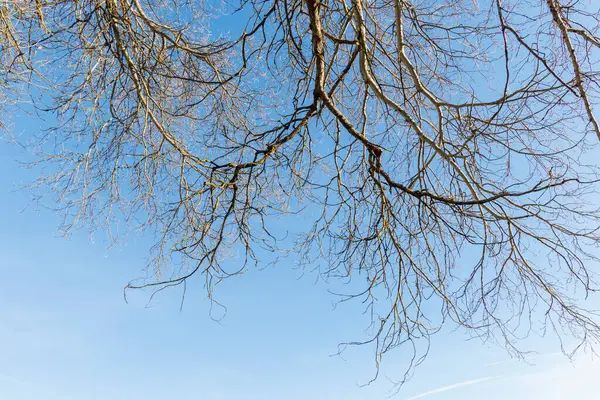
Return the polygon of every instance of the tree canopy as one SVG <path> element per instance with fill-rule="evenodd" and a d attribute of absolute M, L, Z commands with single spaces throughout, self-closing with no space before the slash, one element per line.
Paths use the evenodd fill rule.
<path fill-rule="evenodd" d="M 372 322 L 369 338 L 355 343 L 373 343 L 377 368 L 383 354 L 398 347 L 406 349 L 410 363 L 407 374 L 424 359 L 431 336 L 447 325 L 503 344 L 513 355 L 523 354 L 519 339 L 533 331 L 577 338 L 582 345 L 593 344 L 600 335 L 596 314 L 580 305 L 583 297 L 595 290 L 600 221 L 596 149 L 600 131 L 594 112 L 599 99 L 599 6 L 576 0 L 252 0 L 230 1 L 184 0 L 4 0 L 0 5 L 0 101 L 5 111 L 25 106 L 47 120 L 50 128 L 27 140 L 41 172 L 38 194 L 50 195 L 64 217 L 65 233 L 75 226 L 113 226 L 115 220 L 156 233 L 156 244 L 148 260 L 155 272 L 149 281 L 131 283 L 130 288 L 149 287 L 160 290 L 203 277 L 211 299 L 215 285 L 256 265 L 279 260 L 289 254 L 302 267 L 315 268 L 328 280 L 353 278 L 363 289 L 340 296 L 366 303 Z M 301 221 L 294 226 L 280 227 L 284 215 Z"/>

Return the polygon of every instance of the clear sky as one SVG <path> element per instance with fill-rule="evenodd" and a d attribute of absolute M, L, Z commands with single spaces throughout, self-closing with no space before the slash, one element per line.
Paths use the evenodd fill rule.
<path fill-rule="evenodd" d="M 356 303 L 332 309 L 334 298 L 310 273 L 303 276 L 286 263 L 264 270 L 254 270 L 219 287 L 216 298 L 229 308 L 221 323 L 210 320 L 208 303 L 200 282 L 189 286 L 183 310 L 179 312 L 180 290 L 167 291 L 146 308 L 147 292 L 130 293 L 130 303 L 124 302 L 122 290 L 129 280 L 140 276 L 150 242 L 145 237 L 129 237 L 119 246 L 108 249 L 101 235 L 93 239 L 84 231 L 76 232 L 68 241 L 57 236 L 58 219 L 52 212 L 29 203 L 27 192 L 14 191 L 20 183 L 29 181 L 36 172 L 20 168 L 15 161 L 22 158 L 18 148 L 0 142 L 0 309 L 0 399 L 18 400 L 61 399 L 145 399 L 383 399 L 393 393 L 389 379 L 398 379 L 403 367 L 400 352 L 388 354 L 380 380 L 364 388 L 359 385 L 368 381 L 374 372 L 370 348 L 355 348 L 335 357 L 338 341 L 360 339 L 365 322 Z M 430 357 L 394 398 L 440 400 L 463 399 L 600 399 L 597 389 L 600 364 L 583 355 L 573 366 L 547 341 L 532 339 L 541 354 L 530 359 L 531 365 L 510 360 L 502 350 L 477 340 L 467 341 L 462 331 L 434 336 Z"/>

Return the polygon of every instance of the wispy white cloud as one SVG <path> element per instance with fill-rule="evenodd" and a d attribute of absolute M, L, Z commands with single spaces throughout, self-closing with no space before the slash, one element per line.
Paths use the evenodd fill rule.
<path fill-rule="evenodd" d="M 441 387 L 413 396 L 405 400 L 414 400 L 423 398 L 431 395 L 453 390 L 467 386 L 473 385 L 499 378 L 501 376 L 491 376 L 473 380 L 469 380 Z"/>

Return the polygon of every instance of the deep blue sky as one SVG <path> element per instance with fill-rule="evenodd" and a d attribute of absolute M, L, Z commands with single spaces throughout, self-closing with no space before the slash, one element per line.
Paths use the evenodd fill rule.
<path fill-rule="evenodd" d="M 130 303 L 124 303 L 122 290 L 129 280 L 140 276 L 150 243 L 145 237 L 127 237 L 122 245 L 108 249 L 101 233 L 92 239 L 85 231 L 76 231 L 68 241 L 57 235 L 58 219 L 52 212 L 30 203 L 28 192 L 16 190 L 20 184 L 31 180 L 38 171 L 22 169 L 17 163 L 25 155 L 15 146 L 0 142 L 0 300 L 0 399 L 20 400 L 57 399 L 179 399 L 381 399 L 389 395 L 392 386 L 386 377 L 398 378 L 403 369 L 401 353 L 388 354 L 380 380 L 367 387 L 360 387 L 374 372 L 370 348 L 351 349 L 340 357 L 334 355 L 339 341 L 360 339 L 366 323 L 356 302 L 332 310 L 335 299 L 310 273 L 302 277 L 289 262 L 262 271 L 254 270 L 219 287 L 216 298 L 228 307 L 227 315 L 219 324 L 209 318 L 209 306 L 200 282 L 190 285 L 183 311 L 179 312 L 180 290 L 167 291 L 146 308 L 147 292 L 130 293 Z M 401 399 L 595 399 L 600 364 L 584 357 L 573 368 L 548 342 L 531 339 L 542 354 L 530 360 L 535 366 L 509 360 L 502 350 L 476 340 L 468 341 L 462 331 L 435 336 L 430 356 L 414 378 L 396 396 Z M 36 128 L 34 119 L 16 117 L 25 134 Z"/>

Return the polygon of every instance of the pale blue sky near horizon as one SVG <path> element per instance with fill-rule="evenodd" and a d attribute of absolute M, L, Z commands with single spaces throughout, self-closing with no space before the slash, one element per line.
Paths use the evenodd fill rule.
<path fill-rule="evenodd" d="M 0 399 L 14 400 L 179 399 L 383 399 L 395 393 L 389 379 L 399 379 L 403 368 L 401 350 L 387 354 L 379 380 L 363 388 L 374 372 L 370 348 L 351 348 L 340 357 L 335 355 L 339 341 L 364 339 L 365 320 L 357 301 L 333 309 L 334 296 L 328 293 L 324 284 L 315 284 L 315 276 L 292 269 L 293 260 L 264 270 L 254 270 L 219 287 L 216 297 L 229 308 L 221 323 L 209 319 L 209 306 L 199 279 L 189 286 L 183 310 L 179 312 L 180 290 L 167 291 L 146 308 L 147 292 L 130 293 L 130 303 L 124 302 L 122 289 L 130 280 L 140 276 L 150 243 L 145 237 L 129 237 L 119 246 L 108 248 L 100 233 L 93 241 L 85 230 L 77 231 L 67 240 L 57 235 L 58 218 L 51 211 L 31 205 L 28 192 L 17 190 L 19 185 L 32 179 L 38 171 L 24 169 L 16 162 L 25 156 L 15 145 L 0 142 L 0 234 L 2 253 L 0 268 Z M 584 355 L 573 365 L 548 341 L 531 341 L 541 354 L 529 360 L 534 366 L 511 360 L 502 349 L 476 339 L 468 341 L 463 331 L 434 335 L 429 358 L 417 370 L 415 376 L 392 398 L 440 400 L 471 399 L 569 399 L 578 400 L 600 398 L 597 388 L 600 365 Z M 33 120 L 25 124 L 33 130 Z"/>

